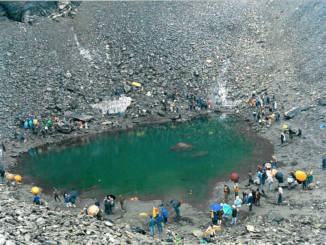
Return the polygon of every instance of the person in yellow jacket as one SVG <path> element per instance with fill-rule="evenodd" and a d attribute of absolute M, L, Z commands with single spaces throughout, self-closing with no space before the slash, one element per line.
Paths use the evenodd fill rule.
<path fill-rule="evenodd" d="M 239 197 L 239 187 L 237 183 L 234 185 L 234 187 L 235 199 L 238 195 Z"/>

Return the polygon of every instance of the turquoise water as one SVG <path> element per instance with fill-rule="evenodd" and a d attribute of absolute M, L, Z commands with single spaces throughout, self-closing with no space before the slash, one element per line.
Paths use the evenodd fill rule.
<path fill-rule="evenodd" d="M 236 170 L 242 170 L 253 156 L 254 140 L 245 137 L 238 129 L 236 123 L 229 119 L 222 120 L 215 118 L 211 120 L 203 119 L 183 124 L 148 127 L 113 135 L 108 135 L 93 139 L 89 143 L 60 150 L 57 149 L 27 157 L 20 166 L 23 174 L 31 177 L 34 182 L 47 187 L 56 187 L 62 190 L 76 189 L 92 196 L 112 193 L 116 195 L 123 194 L 129 196 L 167 196 L 179 195 L 183 197 L 191 194 L 197 198 L 204 198 L 209 190 L 209 186 L 212 181 L 227 175 Z M 192 145 L 196 148 L 190 151 L 182 152 L 171 151 L 170 147 L 179 142 L 184 142 Z"/>

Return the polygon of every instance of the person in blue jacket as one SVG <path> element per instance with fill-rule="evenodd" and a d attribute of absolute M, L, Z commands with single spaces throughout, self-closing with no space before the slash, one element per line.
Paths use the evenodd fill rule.
<path fill-rule="evenodd" d="M 155 220 L 158 230 L 159 233 L 163 232 L 162 231 L 162 225 L 163 219 L 161 215 L 156 215 Z"/>
<path fill-rule="evenodd" d="M 34 195 L 34 197 L 33 202 L 38 205 L 40 205 L 40 196 L 36 195 Z"/>

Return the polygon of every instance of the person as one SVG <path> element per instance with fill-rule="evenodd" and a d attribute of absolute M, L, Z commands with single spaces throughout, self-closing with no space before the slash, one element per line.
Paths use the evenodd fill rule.
<path fill-rule="evenodd" d="M 67 207 L 72 207 L 72 205 L 70 201 L 70 195 L 68 193 L 64 193 L 64 204 L 65 202 Z"/>
<path fill-rule="evenodd" d="M 81 210 L 81 214 L 88 215 L 88 207 L 86 206 Z"/>
<path fill-rule="evenodd" d="M 20 133 L 20 142 L 24 142 L 25 141 L 25 137 L 23 133 Z"/>
<path fill-rule="evenodd" d="M 252 193 L 250 192 L 248 196 L 248 200 L 249 212 L 253 211 L 252 210 L 252 208 L 254 201 L 254 199 Z"/>
<path fill-rule="evenodd" d="M 114 198 L 110 195 L 107 197 L 109 198 L 109 202 L 111 213 L 112 215 L 113 213 L 113 207 L 115 206 L 115 202 Z"/>
<path fill-rule="evenodd" d="M 56 200 L 61 201 L 60 196 L 59 198 L 58 192 L 56 188 L 53 188 L 53 193 L 55 202 L 56 202 L 58 201 Z"/>
<path fill-rule="evenodd" d="M 269 191 L 272 191 L 273 185 L 274 180 L 273 179 L 272 173 L 269 171 L 267 175 L 267 180 L 269 188 Z"/>
<path fill-rule="evenodd" d="M 162 225 L 163 219 L 161 215 L 156 215 L 155 220 L 158 230 L 159 233 L 163 232 L 162 231 Z"/>
<path fill-rule="evenodd" d="M 289 138 L 292 140 L 294 138 L 295 132 L 295 130 L 294 132 L 290 126 L 288 131 L 289 135 Z"/>
<path fill-rule="evenodd" d="M 286 138 L 284 133 L 282 131 L 281 136 L 281 144 L 282 144 L 286 142 Z"/>
<path fill-rule="evenodd" d="M 311 182 L 312 184 L 313 179 L 313 171 L 311 171 L 308 173 L 307 180 L 307 185 L 308 187 Z"/>
<path fill-rule="evenodd" d="M 308 189 L 307 188 L 307 179 L 303 181 L 302 182 L 302 190 Z"/>
<path fill-rule="evenodd" d="M 234 185 L 235 199 L 238 195 L 239 197 L 239 187 L 237 183 Z"/>
<path fill-rule="evenodd" d="M 40 203 L 40 196 L 38 196 L 37 194 L 35 195 L 34 196 L 33 202 L 38 205 L 40 205 L 41 201 Z"/>
<path fill-rule="evenodd" d="M 122 210 L 122 211 L 126 211 L 124 204 L 125 200 L 125 199 L 126 198 L 121 195 L 119 195 L 119 200 L 120 206 Z"/>
<path fill-rule="evenodd" d="M 299 127 L 298 129 L 297 135 L 298 137 L 302 136 L 302 131 Z"/>
<path fill-rule="evenodd" d="M 162 207 L 161 210 L 161 215 L 163 219 L 164 224 L 166 224 L 168 220 L 168 212 L 166 208 Z"/>
<path fill-rule="evenodd" d="M 228 197 L 230 193 L 230 188 L 226 185 L 224 185 L 224 197 L 225 203 L 228 203 Z"/>
<path fill-rule="evenodd" d="M 76 207 L 75 203 L 76 201 L 76 196 L 72 195 L 69 195 L 70 199 L 71 207 Z"/>
<path fill-rule="evenodd" d="M 282 202 L 283 191 L 282 187 L 279 187 L 278 190 L 278 202 L 276 203 L 281 204 Z"/>
<path fill-rule="evenodd" d="M 278 168 L 279 166 L 278 167 L 278 162 L 276 156 L 272 156 L 272 163 L 271 164 L 272 168 Z"/>
<path fill-rule="evenodd" d="M 213 211 L 212 209 L 211 214 L 212 224 L 215 225 L 217 225 L 218 221 L 218 211 Z"/>
<path fill-rule="evenodd" d="M 218 220 L 217 221 L 218 225 L 221 225 L 223 216 L 224 215 L 224 211 L 222 209 L 218 211 Z M 221 205 L 222 206 L 223 206 L 222 202 Z"/>
<path fill-rule="evenodd" d="M 277 103 L 278 102 L 274 101 L 273 106 L 273 110 L 276 111 L 277 109 Z"/>
<path fill-rule="evenodd" d="M 245 186 L 250 186 L 251 184 L 255 184 L 254 183 L 252 175 L 252 173 L 253 172 L 249 171 L 248 175 L 249 181 L 248 179 L 248 184 Z"/>
<path fill-rule="evenodd" d="M 236 198 L 234 202 L 234 206 L 239 210 L 242 204 L 242 201 L 240 197 L 238 196 L 236 196 Z"/>
<path fill-rule="evenodd" d="M 255 204 L 256 206 L 260 206 L 260 199 L 261 195 L 259 190 L 258 187 L 255 193 Z"/>
<path fill-rule="evenodd" d="M 259 170 L 258 173 L 259 182 L 259 186 L 261 189 L 264 183 L 264 180 L 262 170 Z"/>
<path fill-rule="evenodd" d="M 257 117 L 257 112 L 255 111 L 253 111 L 253 116 L 255 122 Z"/>
<path fill-rule="evenodd" d="M 170 203 L 174 209 L 176 213 L 176 217 L 178 218 L 182 215 L 180 215 L 180 210 L 179 208 L 181 205 L 180 201 L 176 200 L 171 200 Z"/>
<path fill-rule="evenodd" d="M 95 204 L 94 202 L 95 206 L 96 206 L 100 208 L 100 202 L 97 200 L 95 200 Z"/>
<path fill-rule="evenodd" d="M 152 216 L 151 214 L 150 216 L 149 223 L 149 227 L 150 235 L 154 236 L 155 232 L 155 222 L 156 224 L 155 220 Z"/>
<path fill-rule="evenodd" d="M 325 170 L 326 168 L 326 156 L 324 155 L 322 159 L 322 169 Z"/>
<path fill-rule="evenodd" d="M 231 225 L 236 224 L 237 216 L 237 212 L 238 212 L 236 207 L 233 205 L 232 208 L 232 214 Z"/>
<path fill-rule="evenodd" d="M 112 214 L 111 206 L 109 198 L 109 196 L 105 196 L 104 201 L 103 199 L 104 208 L 104 212 L 107 214 Z"/>
<path fill-rule="evenodd" d="M 0 170 L 0 175 L 3 183 L 5 180 L 5 171 L 2 167 Z"/>

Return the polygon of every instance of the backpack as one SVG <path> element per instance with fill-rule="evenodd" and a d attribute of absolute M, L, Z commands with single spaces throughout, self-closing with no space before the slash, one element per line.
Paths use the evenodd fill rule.
<path fill-rule="evenodd" d="M 163 218 L 168 218 L 168 213 L 166 209 L 164 208 L 162 208 L 162 214 Z"/>

